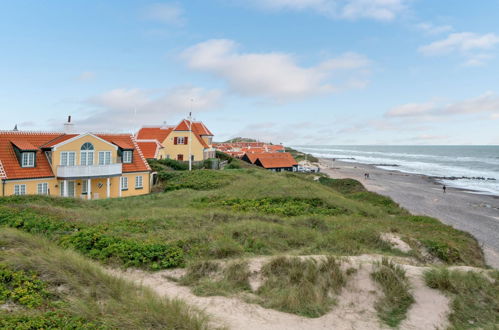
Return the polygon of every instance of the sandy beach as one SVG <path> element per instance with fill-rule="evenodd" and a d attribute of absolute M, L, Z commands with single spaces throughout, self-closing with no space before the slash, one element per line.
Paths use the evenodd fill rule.
<path fill-rule="evenodd" d="M 431 216 L 439 219 L 444 223 L 472 234 L 482 245 L 488 265 L 499 269 L 499 196 L 492 196 L 472 193 L 458 189 L 448 187 L 447 192 L 443 193 L 442 186 L 432 178 L 424 175 L 403 173 L 399 171 L 380 169 L 372 165 L 355 163 L 328 159 L 320 159 L 321 171 L 334 178 L 352 178 L 361 181 L 368 190 L 390 197 L 413 214 Z M 370 179 L 364 179 L 364 173 L 369 173 Z"/>

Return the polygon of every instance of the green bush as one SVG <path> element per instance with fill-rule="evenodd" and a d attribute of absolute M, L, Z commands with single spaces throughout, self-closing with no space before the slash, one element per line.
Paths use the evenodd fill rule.
<path fill-rule="evenodd" d="M 292 216 L 316 214 L 331 215 L 346 214 L 350 213 L 347 210 L 327 203 L 321 199 L 317 198 L 299 198 L 284 197 L 280 198 L 240 199 L 242 198 L 228 199 L 217 199 L 212 201 L 208 201 L 209 205 L 229 208 L 234 211 L 253 212 L 260 212 L 264 213 L 288 216 Z"/>
<path fill-rule="evenodd" d="M 166 181 L 166 186 L 165 191 L 169 191 L 183 189 L 205 190 L 209 190 L 219 188 L 226 185 L 230 183 L 228 175 L 224 173 L 218 171 L 204 170 L 197 170 L 195 171 L 183 172 L 171 177 L 170 179 Z"/>
<path fill-rule="evenodd" d="M 64 238 L 63 245 L 70 246 L 83 253 L 95 259 L 102 260 L 108 260 L 117 259 L 126 266 L 143 267 L 145 266 L 155 270 L 182 266 L 184 263 L 184 255 L 183 251 L 179 246 L 166 244 L 150 244 L 109 236 L 104 234 L 98 229 L 85 229 Z"/>
<path fill-rule="evenodd" d="M 230 163 L 223 168 L 225 169 L 241 169 L 241 166 L 238 164 L 234 162 L 232 162 Z"/>
<path fill-rule="evenodd" d="M 74 316 L 65 312 L 55 312 L 51 311 L 36 315 L 3 315 L 0 319 L 0 328 L 5 329 L 21 329 L 19 330 L 37 329 L 106 329 L 106 327 L 99 326 L 94 323 L 90 323 L 86 320 L 80 317 Z"/>
<path fill-rule="evenodd" d="M 46 290 L 46 285 L 40 280 L 39 280 L 37 275 L 33 273 L 28 273 L 21 270 L 19 271 L 14 271 L 10 269 L 4 264 L 0 264 L 0 305 L 10 300 L 21 305 L 31 308 L 38 307 L 43 304 L 44 299 L 50 294 Z"/>
<path fill-rule="evenodd" d="M 422 242 L 431 254 L 437 257 L 441 260 L 448 263 L 458 263 L 462 261 L 458 250 L 450 246 L 447 243 L 433 240 L 422 240 Z"/>

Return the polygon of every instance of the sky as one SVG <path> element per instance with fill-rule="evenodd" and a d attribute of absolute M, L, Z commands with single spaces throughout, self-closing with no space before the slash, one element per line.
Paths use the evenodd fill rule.
<path fill-rule="evenodd" d="M 195 119 L 202 121 L 213 131 L 217 142 L 241 135 L 271 142 L 296 145 L 391 144 L 413 145 L 420 144 L 499 144 L 499 0 L 201 0 L 178 1 L 76 0 L 25 0 L 0 2 L 0 130 L 11 130 L 16 124 L 20 130 L 61 130 L 68 115 L 72 116 L 76 130 L 98 132 L 135 132 L 143 125 L 173 125 L 192 112 Z"/>

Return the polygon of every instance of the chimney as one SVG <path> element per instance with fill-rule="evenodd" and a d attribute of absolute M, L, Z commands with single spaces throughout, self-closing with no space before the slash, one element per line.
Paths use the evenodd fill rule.
<path fill-rule="evenodd" d="M 162 124 L 161 129 L 167 129 L 168 128 L 167 123 L 166 121 L 163 121 L 163 126 Z"/>
<path fill-rule="evenodd" d="M 64 132 L 65 134 L 69 134 L 73 133 L 74 124 L 71 121 L 71 117 L 69 114 L 67 122 L 64 125 Z"/>

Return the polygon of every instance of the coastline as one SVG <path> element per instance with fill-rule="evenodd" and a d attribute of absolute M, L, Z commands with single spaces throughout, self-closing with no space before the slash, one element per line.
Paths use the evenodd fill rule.
<path fill-rule="evenodd" d="M 414 214 L 435 217 L 444 223 L 472 234 L 482 246 L 487 264 L 499 270 L 499 242 L 498 238 L 499 232 L 499 196 L 488 195 L 460 188 L 448 187 L 446 193 L 443 192 L 442 185 L 436 179 L 426 175 L 406 173 L 396 170 L 381 169 L 374 165 L 319 158 L 319 162 L 322 172 L 333 178 L 351 178 L 362 182 L 368 190 L 387 196 Z M 369 173 L 369 179 L 364 178 L 364 173 Z"/>

